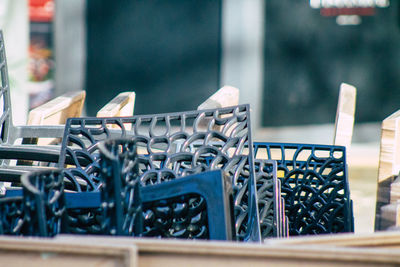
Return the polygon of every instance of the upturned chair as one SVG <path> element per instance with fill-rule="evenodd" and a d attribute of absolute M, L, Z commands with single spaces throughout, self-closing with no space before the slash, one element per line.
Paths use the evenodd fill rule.
<path fill-rule="evenodd" d="M 66 170 L 66 175 L 80 177 L 79 191 L 97 191 L 101 185 L 99 178 L 100 169 L 98 161 L 99 156 L 98 142 L 110 138 L 124 137 L 130 138 L 136 142 L 138 148 L 139 162 L 148 160 L 147 171 L 141 174 L 143 184 L 151 184 L 209 170 L 220 169 L 226 172 L 232 181 L 234 194 L 235 208 L 236 236 L 241 240 L 250 240 L 257 241 L 261 240 L 259 224 L 254 167 L 252 149 L 246 149 L 245 144 L 252 143 L 249 125 L 249 105 L 244 105 L 235 107 L 209 110 L 193 111 L 141 116 L 114 118 L 72 118 L 67 120 L 60 158 L 59 167 L 64 168 L 66 163 L 72 167 Z M 202 146 L 197 146 L 193 152 L 190 148 L 191 144 L 200 142 Z M 205 119 L 207 122 L 206 127 L 199 126 Z M 211 163 L 207 163 L 205 158 L 211 159 Z M 218 141 L 218 145 L 214 145 L 214 141 Z M 127 130 L 128 125 L 133 130 Z M 119 130 L 114 127 L 119 126 Z"/>

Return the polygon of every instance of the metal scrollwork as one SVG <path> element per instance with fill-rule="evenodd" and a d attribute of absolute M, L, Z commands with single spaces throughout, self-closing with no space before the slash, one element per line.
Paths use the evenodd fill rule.
<path fill-rule="evenodd" d="M 344 147 L 336 146 L 289 144 L 259 143 L 254 143 L 256 156 L 262 149 L 266 150 L 262 157 L 277 160 L 278 164 L 278 169 L 283 175 L 278 177 L 281 179 L 281 186 L 282 194 L 285 200 L 285 207 L 289 222 L 289 235 L 302 235 L 328 233 L 348 232 L 353 231 L 353 219 L 348 185 L 346 160 Z"/>
<path fill-rule="evenodd" d="M 24 233 L 25 219 L 24 214 L 23 201 L 23 197 L 10 197 L 6 198 L 0 198 L 0 235 L 23 235 Z"/>
<path fill-rule="evenodd" d="M 102 173 L 101 178 L 101 182 L 102 207 L 104 216 L 104 220 L 101 225 L 104 231 L 112 235 L 129 235 L 140 236 L 142 233 L 142 220 L 141 216 L 142 210 L 142 205 L 140 195 L 140 182 L 138 172 L 137 155 L 135 143 L 128 140 L 123 140 L 119 139 L 100 143 L 99 147 L 101 152 L 100 161 L 101 169 Z"/>
<path fill-rule="evenodd" d="M 138 154 L 140 181 L 142 185 L 150 185 L 209 170 L 222 169 L 231 176 L 234 192 L 236 227 L 238 239 L 260 241 L 259 225 L 252 146 L 248 149 L 247 144 L 252 144 L 249 121 L 249 105 L 243 105 L 234 107 L 211 110 L 190 111 L 185 112 L 115 118 L 72 118 L 67 121 L 60 159 L 60 168 L 70 163 L 74 168 L 84 171 L 88 168 L 95 173 L 101 168 L 94 162 L 98 162 L 98 142 L 110 138 L 128 138 L 134 141 L 138 149 Z M 95 188 L 101 186 L 94 176 L 90 178 Z"/>
<path fill-rule="evenodd" d="M 65 232 L 67 224 L 66 205 L 64 193 L 64 177 L 62 171 L 58 170 L 52 171 L 44 171 L 25 174 L 21 179 L 23 187 L 24 217 L 28 235 L 53 236 L 59 233 Z"/>

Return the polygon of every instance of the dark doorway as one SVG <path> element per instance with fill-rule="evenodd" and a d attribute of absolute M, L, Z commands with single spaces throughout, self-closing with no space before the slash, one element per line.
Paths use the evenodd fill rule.
<path fill-rule="evenodd" d="M 120 92 L 130 90 L 135 90 L 136 94 L 135 114 L 144 114 L 196 109 L 198 105 L 218 89 L 220 72 L 221 28 L 221 0 L 209 0 L 205 1 L 191 0 L 145 0 L 125 0 L 109 1 L 87 0 L 87 74 L 86 79 L 87 101 L 87 113 L 94 116 L 98 109 Z"/>

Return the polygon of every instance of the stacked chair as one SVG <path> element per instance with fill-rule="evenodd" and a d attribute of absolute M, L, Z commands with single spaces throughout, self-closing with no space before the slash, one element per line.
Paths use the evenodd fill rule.
<path fill-rule="evenodd" d="M 210 170 L 221 169 L 230 179 L 233 189 L 233 196 L 235 204 L 235 221 L 236 235 L 238 239 L 260 241 L 260 236 L 254 168 L 252 154 L 245 151 L 247 142 L 251 143 L 249 123 L 249 108 L 246 104 L 230 108 L 164 114 L 114 118 L 72 118 L 67 121 L 60 158 L 59 167 L 66 163 L 75 166 L 66 172 L 70 176 L 88 174 L 93 182 L 85 187 L 96 191 L 100 185 L 98 175 L 99 166 L 98 161 L 99 156 L 98 143 L 109 138 L 127 138 L 137 144 L 139 161 L 139 173 L 142 186 L 161 184 L 167 181 Z M 193 220 L 200 219 L 205 216 L 200 213 L 195 213 Z M 193 198 L 187 203 L 202 203 L 201 199 Z M 75 162 L 65 162 L 72 158 Z M 197 144 L 193 152 L 193 144 Z M 126 130 L 127 126 L 133 130 Z"/>
<path fill-rule="evenodd" d="M 288 224 L 291 235 L 345 232 L 352 231 L 351 203 L 349 197 L 344 148 L 340 147 L 272 144 L 264 143 L 252 143 L 248 121 L 250 106 L 243 105 L 235 107 L 176 113 L 113 118 L 72 118 L 67 120 L 58 165 L 64 189 L 75 193 L 66 194 L 62 210 L 67 213 L 67 220 L 59 220 L 59 225 L 74 225 L 66 227 L 67 233 L 116 234 L 138 236 L 149 236 L 195 238 L 253 241 L 259 242 L 269 236 L 286 236 Z M 205 179 L 209 170 L 219 170 L 219 175 L 210 184 L 219 188 L 218 194 L 196 191 L 196 179 Z M 7 190 L 5 199 L 18 197 L 16 201 L 24 206 L 34 206 L 19 198 L 27 199 L 26 190 Z M 185 192 L 181 187 L 187 183 L 187 196 L 165 195 L 164 200 L 154 198 L 180 184 L 179 192 Z M 285 149 L 297 149 L 292 160 L 286 162 Z M 281 152 L 281 160 L 273 161 L 271 150 L 278 148 Z M 279 183 L 277 177 L 277 169 L 285 169 L 285 178 Z M 254 156 L 262 149 L 267 151 L 263 158 L 254 160 Z M 302 151 L 309 151 L 310 155 L 305 160 L 298 158 Z M 223 223 L 218 223 L 219 230 L 212 229 L 218 215 Z M 28 173 L 22 180 L 22 186 L 27 188 Z M 224 213 L 209 210 L 216 203 L 220 203 L 216 210 Z M 285 209 L 279 194 L 280 190 L 285 200 Z M 118 218 L 125 222 L 111 222 L 111 218 Z M 324 151 L 328 154 L 318 156 L 318 151 Z M 34 177 L 41 176 L 40 172 L 33 173 Z M 60 226 L 59 234 L 64 232 L 64 228 Z M 224 233 L 221 238 L 214 233 Z M 208 199 L 220 199 L 209 203 Z M 15 203 L 11 202 L 11 206 L 18 207 Z M 206 225 L 198 226 L 205 221 Z M 189 177 L 197 174 L 197 178 Z M 10 202 L 4 201 L 8 207 Z"/>
<path fill-rule="evenodd" d="M 67 194 L 65 203 L 68 216 L 74 218 L 75 229 L 67 232 L 99 234 L 104 233 L 102 223 L 106 205 L 99 202 L 106 194 L 104 190 L 111 187 L 104 181 L 113 177 L 120 177 L 124 168 L 126 177 L 137 176 L 138 181 L 133 188 L 123 188 L 133 184 L 124 178 L 116 191 L 111 195 L 128 190 L 120 199 L 124 200 L 129 195 L 138 199 L 125 205 L 125 210 L 136 210 L 141 209 L 143 214 L 135 225 L 145 230 L 131 230 L 127 233 L 136 236 L 156 236 L 254 241 L 258 242 L 272 233 L 276 235 L 283 231 L 275 226 L 282 213 L 277 214 L 278 208 L 270 201 L 275 198 L 274 191 L 278 189 L 276 175 L 276 162 L 265 160 L 254 165 L 251 149 L 248 145 L 251 141 L 248 124 L 249 105 L 228 108 L 146 116 L 141 116 L 114 118 L 71 118 L 66 123 L 59 163 L 59 167 L 66 167 L 60 173 L 63 177 L 63 188 L 77 193 Z M 167 204 L 168 202 L 139 196 L 157 189 L 161 192 L 168 192 L 167 188 L 173 191 L 174 184 L 179 184 L 181 193 L 186 182 L 189 197 L 181 197 L 177 203 Z M 11 190 L 6 191 L 6 197 L 21 197 L 21 193 L 27 190 Z M 217 192 L 206 192 L 210 184 Z M 22 186 L 26 188 L 26 180 L 29 173 L 22 180 Z M 77 199 L 86 199 L 83 204 L 76 204 Z M 202 222 L 209 222 L 207 227 L 197 225 Z M 31 174 L 35 177 L 40 176 L 42 171 Z M 213 224 L 221 228 L 213 231 Z M 138 155 L 133 157 L 136 146 Z M 202 179 L 203 186 L 200 186 L 198 179 Z M 124 166 L 130 166 L 128 174 Z M 151 201 L 156 207 L 148 206 Z M 222 238 L 215 234 L 224 233 Z M 143 206 L 138 205 L 142 202 L 148 203 Z M 215 223 L 220 216 L 221 223 Z M 253 166 L 257 166 L 257 175 Z M 259 218 L 259 209 L 263 217 Z M 131 131 L 125 130 L 128 125 Z M 110 219 L 116 216 L 105 216 Z M 211 170 L 218 170 L 213 172 L 206 174 Z M 131 155 L 129 161 L 126 155 Z M 153 193 L 160 197 L 160 193 Z M 176 195 L 169 198 L 176 199 Z"/>

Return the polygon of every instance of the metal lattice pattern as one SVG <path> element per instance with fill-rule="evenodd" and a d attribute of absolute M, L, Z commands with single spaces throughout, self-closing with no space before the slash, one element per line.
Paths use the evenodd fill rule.
<path fill-rule="evenodd" d="M 263 239 L 271 237 L 283 237 L 287 236 L 287 232 L 284 211 L 284 205 L 281 198 L 281 189 L 280 182 L 277 178 L 277 166 L 276 161 L 255 159 L 255 166 L 257 190 L 258 205 L 260 220 L 261 235 Z"/>
<path fill-rule="evenodd" d="M 21 197 L 12 197 L 8 198 L 4 198 L 0 199 L 0 235 L 22 235 L 24 231 L 25 221 L 24 215 L 23 198 Z"/>
<path fill-rule="evenodd" d="M 34 172 L 23 176 L 21 180 L 23 187 L 24 213 L 27 229 L 27 235 L 53 236 L 61 232 L 62 232 L 62 220 L 66 215 L 66 206 L 64 192 L 64 176 L 60 170 L 53 170 L 51 171 Z"/>
<path fill-rule="evenodd" d="M 208 110 L 117 118 L 72 118 L 67 121 L 60 159 L 60 167 L 64 166 L 65 161 L 68 157 L 74 161 L 76 172 L 83 173 L 89 170 L 92 174 L 98 172 L 98 142 L 113 137 L 126 137 L 134 140 L 138 148 L 141 183 L 146 185 L 154 184 L 188 175 L 215 169 L 223 169 L 232 179 L 234 194 L 236 226 L 237 235 L 240 240 L 260 240 L 258 221 L 257 201 L 254 177 L 254 166 L 252 154 L 252 145 L 248 150 L 245 144 L 252 144 L 249 121 L 249 105 L 243 105 L 236 107 Z M 90 183 L 94 183 L 94 189 L 100 185 L 94 175 L 90 179 Z M 195 150 L 191 150 L 192 144 L 197 144 Z M 208 165 L 206 158 L 211 159 Z M 217 142 L 218 146 L 212 145 Z"/>
<path fill-rule="evenodd" d="M 151 203 L 147 203 L 144 207 L 144 231 L 143 236 L 152 237 L 182 238 L 187 239 L 209 239 L 208 225 L 208 221 L 206 209 L 206 201 L 201 196 L 192 195 L 166 199 Z"/>
<path fill-rule="evenodd" d="M 138 173 L 137 155 L 135 143 L 128 140 L 111 140 L 113 141 L 102 142 L 100 146 L 101 156 L 100 162 L 102 173 L 101 177 L 102 185 L 101 189 L 102 199 L 102 205 L 104 217 L 102 224 L 103 231 L 113 235 L 130 235 L 139 236 L 142 232 L 142 219 L 140 218 L 142 211 L 142 207 L 140 199 L 140 183 Z"/>
<path fill-rule="evenodd" d="M 344 147 L 334 146 L 291 144 L 255 143 L 254 148 L 257 158 L 264 158 L 277 160 L 278 164 L 278 176 L 281 180 L 281 186 L 282 194 L 285 200 L 285 207 L 289 222 L 289 235 L 298 235 L 346 232 L 353 231 L 353 221 L 347 176 L 346 160 Z"/>
<path fill-rule="evenodd" d="M 196 239 L 207 239 L 232 240 L 233 221 L 231 215 L 231 211 L 233 207 L 231 183 L 224 178 L 222 173 L 212 172 L 206 172 L 199 174 L 182 177 L 154 184 L 140 183 L 137 166 L 138 160 L 136 153 L 135 139 L 113 139 L 100 142 L 99 146 L 102 170 L 102 206 L 105 212 L 104 228 L 106 232 L 118 235 Z M 147 167 L 145 171 L 149 172 L 149 157 L 143 157 L 141 165 Z"/>
<path fill-rule="evenodd" d="M 205 201 L 202 197 L 184 196 L 176 198 L 165 199 L 151 203 L 145 203 L 145 208 L 142 212 L 142 204 L 140 200 L 140 194 L 139 185 L 144 186 L 149 185 L 149 179 L 152 175 L 149 157 L 142 157 L 141 162 L 142 169 L 141 173 L 147 172 L 147 175 L 138 176 L 138 162 L 136 150 L 136 141 L 134 137 L 133 139 L 118 139 L 101 142 L 99 146 L 100 152 L 100 161 L 102 172 L 102 185 L 101 189 L 103 202 L 103 209 L 104 215 L 103 228 L 113 235 L 126 235 L 156 237 L 191 238 L 208 238 L 207 225 L 207 217 Z M 154 176 L 157 176 L 157 172 L 153 172 Z M 122 223 L 115 222 L 122 219 Z M 122 229 L 117 229 L 120 224 Z M 120 176 L 118 180 L 114 178 Z"/>

